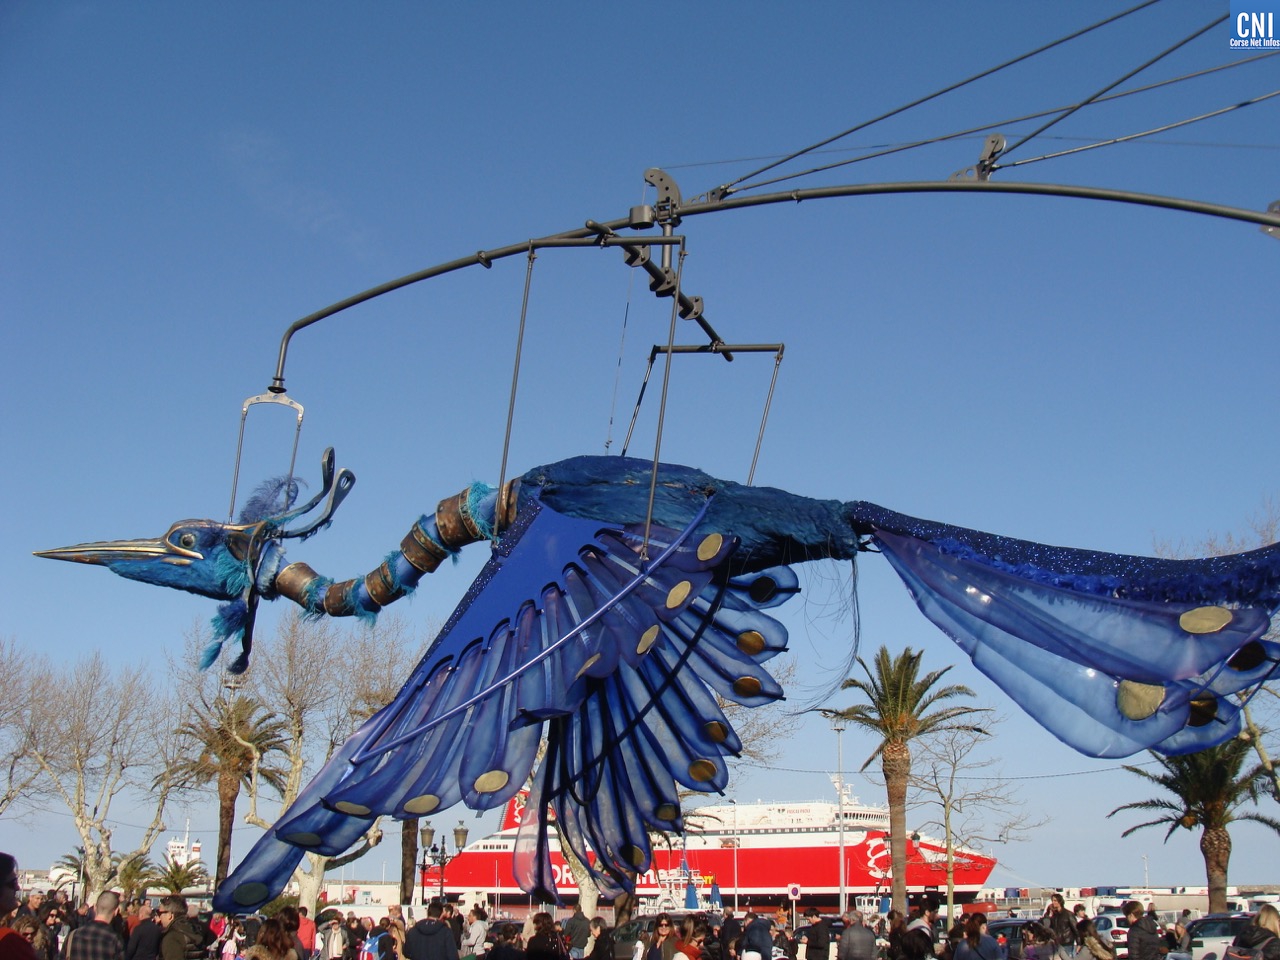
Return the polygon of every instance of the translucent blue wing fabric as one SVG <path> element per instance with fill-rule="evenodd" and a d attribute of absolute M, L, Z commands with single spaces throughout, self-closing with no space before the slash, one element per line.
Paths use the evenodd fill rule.
<path fill-rule="evenodd" d="M 1238 707 L 1224 696 L 1253 687 L 1280 662 L 1276 646 L 1261 639 L 1270 627 L 1270 610 L 1253 604 L 1206 608 L 1204 592 L 1194 601 L 1131 600 L 1050 584 L 969 558 L 950 554 L 925 540 L 881 530 L 875 533 L 875 541 L 903 579 L 922 612 L 962 647 L 976 665 L 1035 719 L 1073 748 L 1094 757 L 1123 757 L 1151 747 L 1167 753 L 1193 752 L 1239 734 Z M 1182 617 L 1202 609 L 1218 610 L 1225 624 L 1210 632 L 1189 632 Z M 1252 663 L 1235 656 L 1242 649 L 1255 651 Z M 1139 592 L 1151 593 L 1148 583 Z"/>
<path fill-rule="evenodd" d="M 783 691 L 762 665 L 786 647 L 786 630 L 763 610 L 796 592 L 797 578 L 786 566 L 731 577 L 728 563 L 738 545 L 734 537 L 700 530 L 704 509 L 682 530 L 662 526 L 624 525 L 566 516 L 529 498 L 522 504 L 520 515 L 399 694 L 356 733 L 219 890 L 216 902 L 239 912 L 258 907 L 282 888 L 305 850 L 340 854 L 380 815 L 417 818 L 460 803 L 478 811 L 502 805 L 529 782 L 544 729 L 548 748 L 536 776 L 517 843 L 516 878 L 532 894 L 555 897 L 545 810 L 550 807 L 567 841 L 607 891 L 622 891 L 651 861 L 648 830 L 681 827 L 677 788 L 718 791 L 727 783 L 726 759 L 742 747 L 716 700 L 717 694 L 752 706 L 779 699 Z"/>

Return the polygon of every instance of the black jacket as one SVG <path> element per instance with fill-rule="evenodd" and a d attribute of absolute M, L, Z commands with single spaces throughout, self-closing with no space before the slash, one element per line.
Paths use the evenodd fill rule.
<path fill-rule="evenodd" d="M 458 948 L 450 927 L 439 920 L 423 919 L 414 924 L 407 932 L 405 944 L 405 954 L 409 960 L 459 960 Z"/>
<path fill-rule="evenodd" d="M 1160 934 L 1155 920 L 1150 915 L 1145 915 L 1130 926 L 1127 938 L 1127 944 L 1130 960 L 1158 960 L 1168 952 L 1164 941 Z"/>
<path fill-rule="evenodd" d="M 125 960 L 155 960 L 159 955 L 160 941 L 163 934 L 163 928 L 156 922 L 150 919 L 139 921 L 129 938 L 124 954 Z"/>
<path fill-rule="evenodd" d="M 1253 949 L 1260 947 L 1263 960 L 1280 960 L 1280 938 L 1276 938 L 1270 931 L 1251 922 L 1242 929 L 1233 942 L 1233 946 L 1238 946 Z"/>

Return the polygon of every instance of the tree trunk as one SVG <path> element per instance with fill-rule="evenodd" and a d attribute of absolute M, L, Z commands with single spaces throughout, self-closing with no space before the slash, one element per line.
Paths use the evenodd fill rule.
<path fill-rule="evenodd" d="M 598 903 L 599 895 L 599 890 L 591 876 L 585 867 L 562 838 L 560 843 L 562 856 L 570 869 L 578 888 L 578 904 L 584 914 L 588 917 L 594 917 Z"/>
<path fill-rule="evenodd" d="M 884 744 L 881 756 L 889 808 L 891 869 L 891 906 L 905 915 L 907 908 L 907 864 L 906 801 L 911 762 L 909 746 L 904 742 L 890 741 Z"/>
<path fill-rule="evenodd" d="M 406 905 L 416 903 L 415 888 L 418 884 L 417 879 L 418 840 L 419 818 L 410 818 L 402 821 L 400 903 Z"/>
<path fill-rule="evenodd" d="M 1224 827 L 1206 827 L 1202 833 L 1200 841 L 1200 847 L 1205 863 L 1209 897 L 1208 909 L 1210 913 L 1225 913 L 1227 909 L 1226 891 L 1227 887 L 1228 865 L 1232 847 L 1232 843 L 1228 830 Z"/>
<path fill-rule="evenodd" d="M 230 871 L 231 846 L 236 804 L 240 790 L 240 779 L 232 773 L 225 769 L 218 774 L 218 829 L 217 848 L 214 878 L 214 890 L 218 888 Z"/>
<path fill-rule="evenodd" d="M 325 874 L 330 858 L 309 852 L 304 857 L 311 870 L 306 874 L 300 869 L 295 870 L 291 879 L 298 884 L 298 906 L 306 906 L 312 918 L 317 915 L 317 903 L 323 884 Z"/>

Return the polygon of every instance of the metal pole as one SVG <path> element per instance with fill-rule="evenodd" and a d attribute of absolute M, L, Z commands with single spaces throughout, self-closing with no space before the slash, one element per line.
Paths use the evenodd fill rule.
<path fill-rule="evenodd" d="M 440 902 L 442 905 L 445 901 L 445 885 L 444 870 L 448 860 L 446 852 L 446 842 L 442 839 L 440 845 L 437 863 L 440 874 Z"/>
<path fill-rule="evenodd" d="M 739 910 L 739 884 L 738 861 L 738 849 L 740 842 L 738 830 L 738 816 L 736 800 L 730 798 L 729 802 L 733 805 L 734 813 L 733 838 L 734 895 L 734 910 L 736 915 Z"/>
<path fill-rule="evenodd" d="M 839 864 L 838 869 L 839 897 L 839 911 L 842 916 L 846 912 L 847 905 L 846 853 L 845 842 L 844 792 L 842 749 L 842 734 L 848 723 L 844 719 L 837 717 L 832 719 L 832 725 L 836 734 L 837 746 L 838 835 Z"/>

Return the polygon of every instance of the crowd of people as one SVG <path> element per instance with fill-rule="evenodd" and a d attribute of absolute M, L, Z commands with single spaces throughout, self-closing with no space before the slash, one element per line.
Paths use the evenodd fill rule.
<path fill-rule="evenodd" d="M 409 926 L 400 907 L 392 904 L 380 921 L 328 909 L 314 922 L 305 907 L 286 906 L 272 916 L 231 917 L 216 913 L 206 922 L 182 896 L 163 896 L 155 907 L 141 900 L 123 904 L 115 892 L 102 892 L 92 904 L 74 905 L 63 891 L 30 891 L 23 898 L 14 857 L 0 852 L 0 960 L 846 960 L 1010 960 L 1010 943 L 989 933 L 986 913 L 962 914 L 944 934 L 933 902 L 872 919 L 855 910 L 841 916 L 835 928 L 815 909 L 806 910 L 805 924 L 790 931 L 785 912 L 770 913 L 658 915 L 630 946 L 619 947 L 605 918 L 588 919 L 578 907 L 562 924 L 546 911 L 532 914 L 522 923 L 490 922 L 484 906 L 475 904 L 465 914 L 451 903 L 432 902 L 423 918 Z M 1070 912 L 1056 893 L 1042 917 L 1021 924 L 1021 960 L 1116 960 L 1116 946 L 1078 903 Z M 1153 913 L 1134 900 L 1123 904 L 1129 960 L 1190 960 L 1186 914 L 1162 931 Z M 1230 952 L 1238 960 L 1280 960 L 1280 911 L 1264 904 L 1238 935 Z"/>

